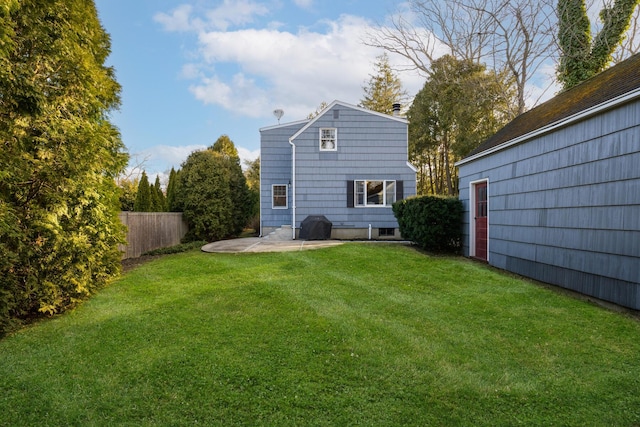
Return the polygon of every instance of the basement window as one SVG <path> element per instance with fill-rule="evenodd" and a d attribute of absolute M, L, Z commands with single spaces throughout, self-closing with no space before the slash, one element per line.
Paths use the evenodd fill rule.
<path fill-rule="evenodd" d="M 378 236 L 381 237 L 391 237 L 395 236 L 395 228 L 379 228 L 378 231 Z"/>

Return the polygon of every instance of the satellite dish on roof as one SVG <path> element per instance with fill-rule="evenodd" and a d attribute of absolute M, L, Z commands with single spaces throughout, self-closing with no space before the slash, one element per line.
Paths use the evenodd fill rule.
<path fill-rule="evenodd" d="M 280 124 L 280 120 L 283 115 L 284 115 L 284 111 L 281 109 L 275 109 L 273 112 L 274 115 L 277 119 L 278 120 L 278 124 Z"/>

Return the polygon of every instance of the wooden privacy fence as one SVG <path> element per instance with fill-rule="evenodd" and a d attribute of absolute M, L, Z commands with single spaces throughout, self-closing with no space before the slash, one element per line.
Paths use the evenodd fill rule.
<path fill-rule="evenodd" d="M 188 230 L 188 226 L 181 213 L 157 212 L 121 212 L 119 216 L 120 220 L 128 229 L 126 238 L 127 244 L 119 247 L 123 254 L 123 259 L 138 257 L 144 253 L 155 249 L 178 245 Z"/>

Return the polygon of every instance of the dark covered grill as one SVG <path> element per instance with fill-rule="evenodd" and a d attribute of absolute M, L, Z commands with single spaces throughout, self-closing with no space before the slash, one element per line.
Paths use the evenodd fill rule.
<path fill-rule="evenodd" d="M 302 221 L 299 236 L 300 239 L 311 240 L 325 240 L 330 239 L 331 236 L 332 224 L 324 215 L 309 215 Z"/>

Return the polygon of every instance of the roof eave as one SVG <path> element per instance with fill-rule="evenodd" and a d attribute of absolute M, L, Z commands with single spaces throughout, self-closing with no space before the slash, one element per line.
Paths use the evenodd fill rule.
<path fill-rule="evenodd" d="M 307 122 L 311 119 L 303 119 L 305 120 L 301 120 L 290 122 L 274 125 L 267 126 L 260 128 L 259 127 L 259 132 L 266 131 L 279 128 L 283 128 L 291 126 L 296 125 L 302 124 Z"/>
<path fill-rule="evenodd" d="M 458 167 L 494 153 L 543 135 L 550 132 L 587 118 L 631 101 L 640 97 L 640 87 L 631 91 L 612 99 L 555 122 L 515 138 L 476 154 L 462 159 L 453 165 Z"/>
<path fill-rule="evenodd" d="M 354 105 L 349 104 L 338 100 L 335 100 L 330 104 L 304 126 L 290 138 L 290 142 L 291 141 L 295 140 L 299 135 L 303 133 L 325 114 L 330 110 L 336 105 L 340 105 L 347 108 L 353 109 L 364 112 L 370 114 L 382 117 L 403 123 L 408 125 L 408 120 L 404 118 L 400 117 L 393 116 L 386 114 L 378 112 Z"/>

